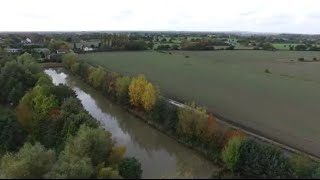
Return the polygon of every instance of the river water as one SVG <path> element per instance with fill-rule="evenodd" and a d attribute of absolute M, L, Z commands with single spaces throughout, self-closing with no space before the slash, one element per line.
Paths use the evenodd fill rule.
<path fill-rule="evenodd" d="M 84 107 L 93 117 L 102 122 L 103 127 L 111 132 L 118 144 L 126 146 L 128 156 L 133 156 L 141 161 L 143 172 L 143 178 L 209 178 L 216 169 L 218 168 L 209 161 L 192 150 L 189 149 L 155 129 L 152 128 L 143 122 L 122 109 L 117 105 L 109 101 L 98 92 L 83 82 L 78 78 L 69 74 L 64 69 L 58 68 L 60 69 L 46 69 L 45 73 L 49 75 L 53 80 L 53 84 L 65 84 L 70 87 L 76 92 L 78 99 L 80 99 Z"/>

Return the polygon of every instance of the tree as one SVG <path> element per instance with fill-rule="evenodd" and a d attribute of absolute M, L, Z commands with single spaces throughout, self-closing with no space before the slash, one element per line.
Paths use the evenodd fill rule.
<path fill-rule="evenodd" d="M 41 144 L 37 143 L 34 145 L 27 143 L 22 147 L 18 153 L 14 154 L 7 154 L 2 158 L 0 168 L 1 173 L 4 178 L 15 179 L 39 179 L 43 178 L 46 173 L 50 171 L 55 161 L 55 155 L 54 151 L 50 150 L 46 150 Z"/>
<path fill-rule="evenodd" d="M 304 45 L 300 45 L 302 44 L 295 46 L 295 50 L 298 51 L 303 51 L 307 50 L 307 47 Z"/>
<path fill-rule="evenodd" d="M 194 142 L 198 143 L 207 141 L 208 128 L 207 126 L 208 116 L 205 109 L 200 107 L 196 107 L 194 103 L 190 105 L 192 107 L 187 107 L 179 108 L 178 112 L 178 116 L 177 133 L 182 137 L 194 143 Z"/>
<path fill-rule="evenodd" d="M 63 48 L 68 48 L 68 43 L 66 42 L 65 41 L 52 39 L 49 44 L 48 47 L 51 52 L 56 52 L 58 49 Z"/>
<path fill-rule="evenodd" d="M 3 109 L 5 110 L 0 110 L 0 154 L 1 154 L 8 151 L 15 151 L 19 149 L 24 143 L 27 136 L 27 132 L 25 132 L 21 125 L 17 120 L 13 113 L 13 112 Z"/>
<path fill-rule="evenodd" d="M 290 165 L 293 171 L 293 174 L 294 178 L 303 179 L 308 179 L 313 177 L 311 176 L 315 173 L 317 166 L 317 164 L 309 159 L 309 158 L 302 155 L 293 155 L 290 159 Z"/>
<path fill-rule="evenodd" d="M 76 136 L 67 142 L 66 146 L 65 147 L 65 153 L 69 153 L 79 157 L 87 157 L 91 159 L 93 165 L 95 166 L 108 160 L 110 155 L 111 154 L 114 143 L 111 137 L 110 133 L 101 128 L 92 128 L 85 126 L 81 126 Z"/>
<path fill-rule="evenodd" d="M 1 68 L 0 77 L 0 85 L 1 89 L 0 94 L 0 100 L 4 103 L 10 103 L 17 104 L 18 102 L 24 94 L 26 90 L 32 87 L 33 87 L 37 80 L 37 78 L 23 65 L 19 63 L 15 62 L 7 62 L 3 68 Z"/>
<path fill-rule="evenodd" d="M 115 85 L 116 92 L 116 96 L 119 102 L 124 103 L 128 102 L 129 98 L 129 96 L 128 92 L 129 94 L 130 78 L 128 76 L 124 76 L 122 77 L 118 77 L 116 81 L 116 87 Z"/>
<path fill-rule="evenodd" d="M 94 168 L 89 157 L 80 157 L 69 153 L 61 152 L 59 159 L 54 165 L 50 172 L 46 174 L 45 178 L 52 179 L 90 179 L 92 176 L 94 172 Z"/>
<path fill-rule="evenodd" d="M 103 81 L 104 81 L 106 77 L 106 73 L 102 67 L 97 67 L 99 68 L 94 68 L 92 72 L 89 75 L 89 81 L 92 86 L 97 89 L 102 87 Z"/>
<path fill-rule="evenodd" d="M 145 75 L 138 75 L 138 76 L 133 78 L 131 82 L 129 87 L 129 91 L 130 101 L 131 105 L 138 107 L 141 105 L 141 99 L 145 90 L 145 88 L 148 82 L 146 80 L 144 76 Z"/>
<path fill-rule="evenodd" d="M 109 167 L 107 168 L 103 168 L 100 170 L 97 178 L 100 179 L 123 179 L 119 174 L 119 172 L 118 171 L 113 169 Z"/>
<path fill-rule="evenodd" d="M 150 83 L 149 82 L 146 86 L 141 98 L 142 104 L 142 105 L 146 111 L 150 111 L 154 106 L 156 102 L 158 95 L 156 90 L 154 86 Z"/>
<path fill-rule="evenodd" d="M 276 148 L 272 146 L 264 144 L 261 144 L 252 139 L 246 139 L 242 144 L 240 148 L 239 167 L 238 165 L 240 174 L 246 177 L 265 178 L 285 178 L 290 177 L 291 173 L 288 159 L 284 156 L 283 152 Z"/>
<path fill-rule="evenodd" d="M 241 137 L 234 137 L 230 139 L 228 143 L 224 149 L 222 153 L 222 159 L 225 164 L 225 165 L 230 171 L 235 172 L 237 171 L 239 167 L 240 153 L 240 148 L 243 141 L 243 138 Z"/>
<path fill-rule="evenodd" d="M 124 158 L 121 162 L 119 166 L 119 173 L 123 178 L 128 179 L 141 179 L 142 175 L 141 163 L 135 158 L 133 157 L 131 158 Z"/>
<path fill-rule="evenodd" d="M 62 61 L 65 66 L 69 69 L 71 69 L 72 65 L 76 63 L 77 61 L 77 59 L 76 54 L 72 53 L 66 53 L 68 54 L 64 54 L 62 57 Z"/>
<path fill-rule="evenodd" d="M 116 146 L 118 147 L 113 147 L 112 152 L 111 152 L 108 164 L 111 164 L 109 165 L 116 168 L 121 161 L 123 159 L 126 152 L 126 147 L 122 146 Z"/>
<path fill-rule="evenodd" d="M 80 63 L 74 63 L 70 66 L 72 67 L 70 68 L 72 73 L 74 74 L 78 74 L 80 65 Z"/>

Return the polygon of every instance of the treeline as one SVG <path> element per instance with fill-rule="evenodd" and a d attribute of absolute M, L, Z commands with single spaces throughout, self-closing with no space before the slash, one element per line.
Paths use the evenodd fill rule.
<path fill-rule="evenodd" d="M 319 177 L 320 173 L 320 169 L 318 164 L 301 155 L 288 156 L 281 150 L 273 146 L 265 144 L 246 136 L 241 130 L 229 129 L 220 126 L 215 117 L 211 114 L 203 107 L 199 107 L 192 103 L 185 107 L 178 107 L 167 102 L 160 94 L 158 89 L 142 75 L 138 75 L 131 78 L 114 72 L 109 71 L 101 67 L 94 67 L 78 59 L 75 54 L 66 54 L 63 61 L 66 67 L 74 74 L 79 76 L 90 85 L 101 92 L 108 97 L 142 118 L 150 124 L 158 128 L 179 141 L 204 153 L 210 159 L 223 166 L 224 170 L 219 174 L 215 176 L 220 178 L 231 173 L 232 177 L 273 178 L 304 178 Z"/>
<path fill-rule="evenodd" d="M 45 74 L 36 62 L 29 54 L 24 54 L 16 59 L 6 62 L 0 69 L 1 104 L 0 108 L 0 178 L 43 179 L 41 178 L 56 179 L 103 178 L 103 179 L 126 178 L 141 178 L 142 171 L 140 162 L 136 158 L 125 157 L 126 148 L 121 146 L 117 146 L 110 133 L 102 128 L 98 121 L 89 115 L 84 109 L 81 103 L 76 97 L 75 91 L 66 86 L 61 84 L 57 86 L 53 85 L 51 78 Z M 7 107 L 5 111 L 3 107 Z"/>

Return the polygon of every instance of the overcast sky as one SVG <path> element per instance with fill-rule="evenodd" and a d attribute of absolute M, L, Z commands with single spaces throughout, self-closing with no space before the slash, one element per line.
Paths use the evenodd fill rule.
<path fill-rule="evenodd" d="M 113 30 L 159 30 L 188 31 L 243 31 L 266 32 L 278 32 L 320 34 L 320 0 L 247 0 L 111 0 L 5 0 L 1 0 L 0 5 L 0 31 L 74 31 Z"/>

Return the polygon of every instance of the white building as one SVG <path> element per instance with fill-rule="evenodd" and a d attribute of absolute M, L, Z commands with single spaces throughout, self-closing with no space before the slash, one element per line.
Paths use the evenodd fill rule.
<path fill-rule="evenodd" d="M 89 47 L 84 47 L 83 50 L 86 51 L 93 51 L 93 48 Z"/>

